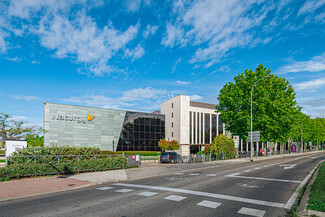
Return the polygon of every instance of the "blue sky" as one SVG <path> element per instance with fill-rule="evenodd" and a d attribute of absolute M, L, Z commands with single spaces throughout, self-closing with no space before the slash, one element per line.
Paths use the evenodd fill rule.
<path fill-rule="evenodd" d="M 218 1 L 214 0 L 189 1 L 185 0 L 169 1 L 134 0 L 128 1 L 101 1 L 73 0 L 69 1 L 43 0 L 26 1 L 22 0 L 13 0 L 0 2 L 0 112 L 11 114 L 16 118 L 25 120 L 33 124 L 42 125 L 43 111 L 43 101 L 79 105 L 151 112 L 160 108 L 160 103 L 173 96 L 180 94 L 190 95 L 192 100 L 216 104 L 219 91 L 226 82 L 233 81 L 233 77 L 247 68 L 254 69 L 261 63 L 280 76 L 285 77 L 295 88 L 298 104 L 303 108 L 303 112 L 313 117 L 325 117 L 325 0 L 289 0 L 277 1 L 249 0 L 245 1 L 237 0 Z"/>

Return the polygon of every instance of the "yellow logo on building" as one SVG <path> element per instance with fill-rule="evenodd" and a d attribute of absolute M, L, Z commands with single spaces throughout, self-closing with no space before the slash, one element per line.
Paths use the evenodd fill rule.
<path fill-rule="evenodd" d="M 88 121 L 92 121 L 95 117 L 95 116 L 92 117 L 91 115 L 87 114 L 87 117 Z"/>

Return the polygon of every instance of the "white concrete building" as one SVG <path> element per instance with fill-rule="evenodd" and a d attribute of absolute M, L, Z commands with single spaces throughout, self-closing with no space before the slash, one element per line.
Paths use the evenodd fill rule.
<path fill-rule="evenodd" d="M 195 153 L 198 151 L 203 150 L 204 146 L 211 143 L 216 136 L 220 134 L 225 134 L 225 130 L 224 125 L 219 117 L 221 114 L 216 112 L 215 105 L 205 103 L 190 101 L 190 96 L 180 95 L 166 101 L 161 104 L 161 113 L 165 115 L 165 138 L 170 141 L 176 139 L 180 145 L 180 152 L 183 156 L 191 153 Z"/>

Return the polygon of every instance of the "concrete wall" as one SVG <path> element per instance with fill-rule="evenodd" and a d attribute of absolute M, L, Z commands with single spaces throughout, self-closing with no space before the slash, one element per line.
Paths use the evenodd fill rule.
<path fill-rule="evenodd" d="M 117 147 L 126 111 L 78 106 L 66 105 L 50 103 L 44 103 L 44 129 L 47 131 L 44 135 L 44 145 L 47 146 L 56 145 L 61 146 L 65 145 L 84 146 L 93 146 L 98 147 L 102 150 L 108 150 L 113 151 L 113 140 L 114 142 L 114 152 Z M 91 120 L 87 119 L 88 113 L 91 117 L 96 116 Z"/>

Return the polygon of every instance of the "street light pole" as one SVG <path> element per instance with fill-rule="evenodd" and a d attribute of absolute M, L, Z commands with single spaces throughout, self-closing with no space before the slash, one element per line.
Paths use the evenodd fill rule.
<path fill-rule="evenodd" d="M 252 134 L 253 130 L 253 117 L 252 113 L 253 115 L 252 108 L 252 97 L 253 89 L 257 82 L 258 83 L 260 80 L 268 78 L 271 76 L 267 76 L 265 77 L 264 77 L 255 82 L 253 86 L 252 85 L 251 94 L 251 151 L 250 160 L 253 161 L 253 132 Z"/>

